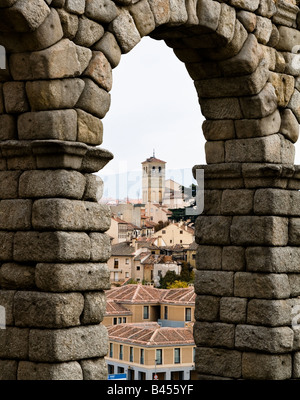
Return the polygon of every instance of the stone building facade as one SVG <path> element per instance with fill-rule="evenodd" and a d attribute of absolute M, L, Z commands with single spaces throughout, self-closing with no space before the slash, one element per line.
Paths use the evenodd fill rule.
<path fill-rule="evenodd" d="M 300 115 L 299 2 L 294 0 L 93 0 L 1 0 L 0 25 L 1 65 L 6 61 L 6 68 L 0 70 L 0 286 L 0 305 L 5 308 L 5 329 L 0 329 L 0 379 L 105 379 L 107 372 L 104 358 L 108 350 L 106 329 L 101 323 L 105 306 L 105 290 L 109 288 L 109 275 L 106 263 L 110 253 L 109 237 L 105 234 L 111 221 L 108 209 L 98 203 L 101 193 L 101 183 L 92 174 L 104 167 L 113 155 L 101 148 L 103 128 L 101 121 L 109 109 L 113 69 L 119 64 L 121 55 L 127 53 L 146 35 L 165 42 L 185 64 L 198 93 L 202 114 L 207 118 L 203 126 L 207 166 L 194 166 L 195 175 L 198 168 L 205 169 L 205 212 L 197 219 L 196 240 L 199 246 L 195 289 L 197 294 L 195 317 L 196 367 L 200 378 L 291 379 L 300 378 L 299 301 L 299 258 L 300 230 L 299 167 L 294 166 L 294 144 L 298 139 Z"/>

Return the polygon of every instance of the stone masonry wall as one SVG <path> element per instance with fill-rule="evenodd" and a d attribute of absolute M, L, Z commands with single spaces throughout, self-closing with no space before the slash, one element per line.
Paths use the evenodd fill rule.
<path fill-rule="evenodd" d="M 147 35 L 165 42 L 185 65 L 198 93 L 202 113 L 206 119 L 203 125 L 207 165 L 193 168 L 205 168 L 205 211 L 197 220 L 196 239 L 199 246 L 195 287 L 197 298 L 194 335 L 197 346 L 196 366 L 200 379 L 282 379 L 299 378 L 299 337 L 296 321 L 299 303 L 299 268 L 297 262 L 299 250 L 299 169 L 294 166 L 294 143 L 298 140 L 300 115 L 299 9 L 297 0 L 44 0 L 0 0 L 0 44 L 6 48 L 6 70 L 0 70 L 0 303 L 6 312 L 6 329 L 0 329 L 0 379 L 106 379 L 107 331 L 101 324 L 105 306 L 105 290 L 109 288 L 109 275 L 106 262 L 110 254 L 109 237 L 105 234 L 110 222 L 109 209 L 99 203 L 103 183 L 92 174 L 102 169 L 113 155 L 100 147 L 103 137 L 102 120 L 109 109 L 113 69 L 119 64 L 122 54 L 127 53 Z"/>

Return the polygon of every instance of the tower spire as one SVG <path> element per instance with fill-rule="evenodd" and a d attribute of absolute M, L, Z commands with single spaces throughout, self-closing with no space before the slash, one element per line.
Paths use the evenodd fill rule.
<path fill-rule="evenodd" d="M 153 149 L 153 158 L 155 158 L 155 149 Z"/>

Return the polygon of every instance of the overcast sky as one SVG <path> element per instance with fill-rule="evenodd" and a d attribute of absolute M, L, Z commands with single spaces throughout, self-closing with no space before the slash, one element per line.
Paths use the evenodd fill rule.
<path fill-rule="evenodd" d="M 204 139 L 201 127 L 204 119 L 201 113 L 196 91 L 192 80 L 189 76 L 183 63 L 177 59 L 171 48 L 167 47 L 164 42 L 145 37 L 131 52 L 122 56 L 120 64 L 113 71 L 113 87 L 111 91 L 111 108 L 103 120 L 104 128 L 104 135 L 102 147 L 111 151 L 114 155 L 114 159 L 99 173 L 105 184 L 104 197 L 133 198 L 141 197 L 141 162 L 152 155 L 154 149 L 156 158 L 166 161 L 167 178 L 171 177 L 181 184 L 188 185 L 193 182 L 191 168 L 196 164 L 205 164 Z M 296 148 L 296 164 L 300 164 L 300 144 Z M 121 179 L 116 178 L 116 174 L 121 174 Z"/>

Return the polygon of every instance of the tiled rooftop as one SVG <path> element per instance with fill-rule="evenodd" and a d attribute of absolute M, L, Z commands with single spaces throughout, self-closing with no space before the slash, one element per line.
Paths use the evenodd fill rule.
<path fill-rule="evenodd" d="M 194 290 L 193 285 L 187 288 L 171 289 L 157 289 L 153 287 L 139 284 L 138 285 L 130 284 L 124 286 L 111 289 L 106 292 L 107 300 L 114 300 L 115 302 L 122 303 L 132 304 L 136 303 L 139 304 L 144 303 L 155 304 L 177 304 L 194 305 L 196 296 Z"/>
<path fill-rule="evenodd" d="M 134 344 L 148 346 L 160 346 L 181 345 L 185 345 L 189 344 L 194 345 L 194 341 L 192 329 L 188 328 L 178 328 L 160 327 L 157 323 L 141 324 L 129 323 L 127 324 L 121 324 L 108 327 L 108 334 L 111 341 L 117 340 L 115 341 L 127 342 Z"/>

